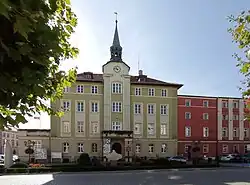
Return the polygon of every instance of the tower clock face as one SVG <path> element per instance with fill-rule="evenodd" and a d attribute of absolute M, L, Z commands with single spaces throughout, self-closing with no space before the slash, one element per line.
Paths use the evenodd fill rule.
<path fill-rule="evenodd" d="M 115 66 L 113 69 L 116 73 L 120 72 L 121 68 L 119 66 Z"/>

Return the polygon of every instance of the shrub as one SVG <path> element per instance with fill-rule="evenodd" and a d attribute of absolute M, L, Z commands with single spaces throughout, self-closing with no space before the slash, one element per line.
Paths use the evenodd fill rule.
<path fill-rule="evenodd" d="M 29 167 L 28 164 L 20 162 L 14 164 L 9 168 L 28 168 Z"/>
<path fill-rule="evenodd" d="M 170 162 L 167 158 L 158 158 L 154 160 L 154 164 L 156 165 L 165 166 L 170 166 L 171 163 Z"/>
<path fill-rule="evenodd" d="M 78 164 L 82 166 L 86 166 L 91 165 L 91 161 L 89 155 L 86 153 L 82 153 L 79 158 L 78 160 Z"/>

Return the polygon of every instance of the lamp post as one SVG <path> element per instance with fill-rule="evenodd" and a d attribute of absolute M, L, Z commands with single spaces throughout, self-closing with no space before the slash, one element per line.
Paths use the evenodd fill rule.
<path fill-rule="evenodd" d="M 30 162 L 30 155 L 34 153 L 34 149 L 33 148 L 35 144 L 35 141 L 27 140 L 29 141 L 24 141 L 24 145 L 28 148 L 25 149 L 25 153 L 29 155 L 29 164 Z"/>

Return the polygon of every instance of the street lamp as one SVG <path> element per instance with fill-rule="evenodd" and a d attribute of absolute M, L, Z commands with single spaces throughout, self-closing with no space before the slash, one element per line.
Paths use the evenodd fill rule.
<path fill-rule="evenodd" d="M 30 155 L 34 153 L 34 149 L 33 148 L 35 144 L 35 141 L 27 140 L 29 141 L 24 141 L 24 145 L 28 148 L 25 149 L 25 153 L 29 155 L 29 164 L 30 162 Z"/>

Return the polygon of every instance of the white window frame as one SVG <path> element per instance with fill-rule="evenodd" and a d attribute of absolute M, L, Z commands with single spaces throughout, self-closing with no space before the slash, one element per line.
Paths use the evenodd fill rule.
<path fill-rule="evenodd" d="M 167 124 L 165 123 L 161 123 L 160 126 L 160 135 L 165 136 L 167 135 Z"/>
<path fill-rule="evenodd" d="M 91 124 L 91 130 L 93 134 L 97 134 L 101 132 L 100 131 L 99 122 L 95 121 L 92 121 Z"/>
<path fill-rule="evenodd" d="M 248 145 L 244 145 L 244 153 L 248 153 Z"/>
<path fill-rule="evenodd" d="M 228 136 L 228 128 L 226 127 L 222 127 L 222 137 L 229 137 Z M 225 132 L 225 136 L 224 135 Z"/>
<path fill-rule="evenodd" d="M 209 120 L 209 114 L 207 113 L 203 113 L 203 120 Z"/>
<path fill-rule="evenodd" d="M 70 87 L 64 87 L 63 93 L 64 92 L 65 93 L 69 93 L 70 91 Z"/>
<path fill-rule="evenodd" d="M 167 144 L 166 143 L 162 143 L 161 146 L 161 153 L 167 153 Z"/>
<path fill-rule="evenodd" d="M 191 137 L 192 135 L 192 130 L 191 126 L 185 126 L 185 131 L 184 129 L 185 133 L 185 137 Z"/>
<path fill-rule="evenodd" d="M 91 149 L 92 153 L 97 153 L 98 151 L 98 147 L 97 143 L 92 143 L 91 145 Z"/>
<path fill-rule="evenodd" d="M 209 153 L 209 144 L 203 144 L 203 154 L 205 154 Z"/>
<path fill-rule="evenodd" d="M 149 144 L 148 147 L 148 151 L 150 154 L 154 153 L 154 144 Z"/>
<path fill-rule="evenodd" d="M 151 135 L 155 135 L 155 123 L 148 123 L 147 126 L 147 134 L 153 136 Z"/>
<path fill-rule="evenodd" d="M 122 92 L 122 84 L 117 82 L 113 83 L 112 84 L 112 93 L 115 94 L 121 94 Z"/>
<path fill-rule="evenodd" d="M 122 102 L 112 102 L 112 112 L 122 112 Z"/>
<path fill-rule="evenodd" d="M 244 138 L 249 138 L 249 128 L 244 128 Z"/>
<path fill-rule="evenodd" d="M 160 114 L 163 115 L 168 115 L 168 105 L 162 105 L 164 104 L 160 105 Z"/>
<path fill-rule="evenodd" d="M 68 142 L 64 142 L 63 145 L 63 153 L 69 153 L 69 143 Z"/>
<path fill-rule="evenodd" d="M 233 107 L 234 109 L 238 109 L 239 107 L 239 103 L 237 102 L 233 102 Z"/>
<path fill-rule="evenodd" d="M 76 92 L 78 93 L 82 93 L 80 94 L 84 93 L 84 85 L 77 85 L 76 88 Z"/>
<path fill-rule="evenodd" d="M 76 123 L 77 129 L 77 133 L 84 133 L 85 129 L 84 121 L 77 121 Z"/>
<path fill-rule="evenodd" d="M 207 137 L 205 138 L 209 137 L 209 127 L 203 127 L 203 137 Z"/>
<path fill-rule="evenodd" d="M 224 144 L 222 146 L 222 153 L 225 153 L 223 154 L 228 153 L 228 145 Z"/>
<path fill-rule="evenodd" d="M 161 96 L 163 97 L 167 97 L 168 94 L 168 90 L 166 89 L 161 89 Z"/>
<path fill-rule="evenodd" d="M 33 145 L 34 150 L 39 149 L 43 148 L 42 147 L 42 140 L 32 140 L 33 143 L 34 141 L 34 147 Z"/>
<path fill-rule="evenodd" d="M 185 118 L 186 120 L 190 120 L 192 117 L 191 112 L 185 112 Z"/>
<path fill-rule="evenodd" d="M 185 106 L 187 107 L 191 107 L 191 100 L 189 99 L 185 99 Z"/>
<path fill-rule="evenodd" d="M 122 130 L 122 123 L 118 121 L 113 121 L 111 127 L 111 129 L 117 131 L 118 130 Z"/>
<path fill-rule="evenodd" d="M 78 143 L 78 153 L 84 153 L 84 143 Z"/>
<path fill-rule="evenodd" d="M 207 100 L 203 100 L 203 107 L 204 107 L 208 108 L 209 106 L 209 101 Z"/>
<path fill-rule="evenodd" d="M 222 116 L 222 120 L 228 120 L 228 114 L 223 114 Z"/>
<path fill-rule="evenodd" d="M 71 132 L 70 123 L 69 121 L 62 121 L 63 133 L 70 133 Z"/>
<path fill-rule="evenodd" d="M 141 150 L 141 145 L 140 144 L 136 144 L 135 149 L 135 153 L 139 154 Z"/>
<path fill-rule="evenodd" d="M 142 134 L 142 123 L 134 123 L 134 134 Z"/>
<path fill-rule="evenodd" d="M 141 114 L 142 113 L 142 109 L 141 111 L 142 108 L 142 104 L 139 103 L 135 103 L 134 106 L 134 114 Z"/>
<path fill-rule="evenodd" d="M 84 102 L 82 101 L 77 101 L 76 110 L 78 112 L 84 112 Z"/>
<path fill-rule="evenodd" d="M 63 100 L 63 111 L 65 112 L 69 112 L 70 110 L 71 104 L 69 100 Z"/>
<path fill-rule="evenodd" d="M 228 108 L 228 102 L 226 101 L 222 101 L 222 108 Z"/>
<path fill-rule="evenodd" d="M 99 102 L 91 102 L 91 111 L 92 113 L 96 113 L 99 112 Z"/>
<path fill-rule="evenodd" d="M 147 104 L 147 114 L 151 115 L 155 114 L 155 104 Z"/>
<path fill-rule="evenodd" d="M 239 120 L 239 115 L 238 114 L 234 114 L 233 116 L 233 120 Z"/>
<path fill-rule="evenodd" d="M 237 127 L 233 127 L 233 137 L 239 137 L 239 128 Z M 235 135 L 235 133 L 236 133 L 236 134 Z"/>
<path fill-rule="evenodd" d="M 98 94 L 98 86 L 96 85 L 92 85 L 91 88 L 91 93 L 94 94 Z"/>
<path fill-rule="evenodd" d="M 155 88 L 149 88 L 148 91 L 148 96 L 155 96 Z"/>
<path fill-rule="evenodd" d="M 137 87 L 135 89 L 135 96 L 141 96 L 141 88 Z"/>

